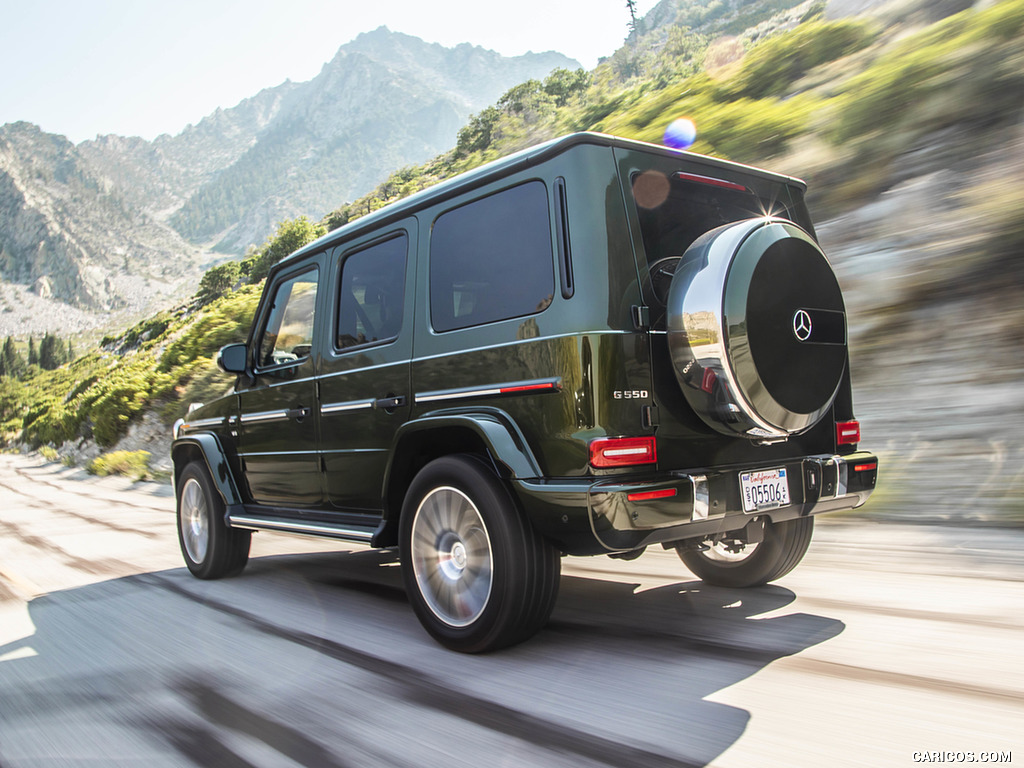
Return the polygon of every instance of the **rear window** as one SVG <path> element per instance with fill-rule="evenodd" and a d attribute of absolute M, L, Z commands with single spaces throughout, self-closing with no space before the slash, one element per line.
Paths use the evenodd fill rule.
<path fill-rule="evenodd" d="M 448 331 L 532 314 L 543 310 L 551 303 L 554 289 L 554 274 L 551 229 L 547 191 L 543 182 L 533 181 L 490 195 L 447 212 L 437 218 L 432 229 L 430 247 L 430 313 L 432 327 L 437 331 Z"/>
<path fill-rule="evenodd" d="M 773 215 L 791 220 L 813 234 L 802 202 L 792 200 L 790 188 L 783 184 L 756 179 L 758 193 L 739 182 L 679 171 L 668 176 L 658 171 L 649 171 L 633 175 L 632 184 L 648 265 L 668 258 L 681 257 L 689 246 L 701 235 L 720 226 L 745 219 Z"/>

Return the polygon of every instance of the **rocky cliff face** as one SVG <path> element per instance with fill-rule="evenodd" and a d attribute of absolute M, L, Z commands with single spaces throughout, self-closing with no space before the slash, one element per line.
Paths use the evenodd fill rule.
<path fill-rule="evenodd" d="M 125 188 L 93 166 L 71 143 L 61 137 L 50 135 L 25 122 L 0 127 L 0 279 L 22 286 L 40 299 L 54 300 L 97 313 L 121 310 L 145 311 L 156 300 L 181 290 L 198 279 L 199 250 L 185 243 L 176 232 L 130 203 Z M 0 333 L 18 333 L 20 321 L 25 321 L 28 328 L 38 329 L 37 309 L 28 311 L 11 291 L 5 290 L 5 307 L 0 323 Z"/>
<path fill-rule="evenodd" d="M 542 77 L 556 67 L 576 68 L 578 63 L 553 52 L 509 58 L 467 44 L 450 49 L 381 28 L 344 45 L 314 80 L 271 87 L 229 109 L 221 109 L 175 136 L 163 135 L 153 141 L 109 135 L 75 145 L 25 122 L 0 126 L 0 335 L 69 331 L 121 322 L 109 312 L 140 313 L 194 291 L 202 267 L 224 258 L 209 251 L 240 254 L 250 245 L 262 243 L 281 220 L 303 214 L 318 217 L 376 184 L 395 168 L 424 161 L 450 148 L 469 115 L 496 100 L 508 88 L 529 78 Z"/>
<path fill-rule="evenodd" d="M 579 64 L 558 54 L 530 54 L 510 59 L 477 47 L 462 45 L 450 49 L 381 28 L 343 46 L 313 81 L 297 85 L 280 100 L 279 108 L 260 130 L 253 132 L 251 144 L 224 170 L 210 176 L 171 219 L 172 225 L 190 240 L 218 245 L 218 250 L 239 253 L 271 231 L 274 222 L 303 213 L 317 218 L 367 190 L 396 168 L 425 161 L 453 147 L 458 130 L 472 113 L 494 102 L 508 87 L 533 77 L 542 77 L 556 67 L 575 67 Z"/>

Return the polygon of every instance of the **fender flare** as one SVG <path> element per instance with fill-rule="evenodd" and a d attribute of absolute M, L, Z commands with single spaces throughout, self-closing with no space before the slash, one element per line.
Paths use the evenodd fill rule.
<path fill-rule="evenodd" d="M 511 477 L 519 479 L 534 478 L 542 475 L 539 465 L 523 434 L 510 416 L 505 412 L 496 408 L 467 410 L 457 409 L 433 412 L 405 423 L 397 430 L 391 449 L 392 461 L 385 476 L 385 487 L 390 476 L 395 457 L 400 446 L 410 435 L 424 431 L 457 428 L 467 429 L 475 433 L 482 441 L 494 459 L 506 467 Z"/>
<path fill-rule="evenodd" d="M 500 474 L 509 479 L 528 479 L 542 476 L 539 464 L 522 433 L 508 414 L 495 408 L 437 410 L 405 423 L 397 430 L 391 446 L 390 459 L 384 475 L 382 490 L 384 516 L 374 540 L 374 546 L 390 546 L 393 538 L 397 544 L 397 522 L 405 492 L 415 473 L 416 458 L 421 454 L 417 447 L 429 434 L 452 433 L 456 431 L 471 432 L 481 446 L 486 450 Z"/>
<path fill-rule="evenodd" d="M 174 485 L 176 498 L 179 473 L 186 462 L 178 458 L 183 455 L 193 455 L 198 451 L 205 463 L 216 488 L 224 500 L 227 516 L 243 504 L 242 497 L 219 438 L 213 433 L 197 433 L 176 439 L 172 444 L 171 452 L 174 465 Z"/>

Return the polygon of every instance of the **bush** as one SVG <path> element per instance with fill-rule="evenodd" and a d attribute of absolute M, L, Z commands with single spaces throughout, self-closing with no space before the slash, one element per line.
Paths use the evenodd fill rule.
<path fill-rule="evenodd" d="M 247 275 L 249 283 L 256 284 L 266 278 L 271 267 L 287 256 L 326 233 L 327 229 L 323 224 L 311 222 L 306 216 L 301 216 L 296 219 L 280 222 L 277 231 L 267 239 L 256 253 L 239 264 L 240 275 Z M 218 281 L 225 275 L 217 275 Z"/>
<path fill-rule="evenodd" d="M 735 83 L 741 95 L 753 98 L 781 95 L 791 84 L 815 67 L 837 59 L 866 47 L 876 35 L 865 23 L 849 20 L 833 22 L 808 22 L 797 27 L 791 31 L 768 39 L 755 47 L 746 57 Z"/>
<path fill-rule="evenodd" d="M 174 342 L 169 345 L 162 356 L 159 366 L 160 372 L 169 372 L 177 368 L 189 365 L 199 358 L 212 358 L 223 345 L 246 341 L 259 299 L 258 286 L 246 286 L 207 306 Z"/>
<path fill-rule="evenodd" d="M 1000 119 L 1016 119 L 1020 106 L 1019 92 L 1022 85 L 1020 71 L 1021 48 L 1019 39 L 1010 39 L 1024 27 L 1024 0 L 1006 0 L 988 9 L 963 11 L 908 38 L 874 62 L 870 67 L 846 83 L 836 105 L 837 119 L 830 132 L 832 140 L 838 143 L 919 123 L 922 130 L 933 130 L 941 125 L 964 120 L 994 121 Z M 935 99 L 942 103 L 938 109 L 928 107 Z"/>
<path fill-rule="evenodd" d="M 211 268 L 204 273 L 195 296 L 200 305 L 204 306 L 221 297 L 234 288 L 235 284 L 239 281 L 241 274 L 241 265 L 235 261 L 230 261 Z"/>
<path fill-rule="evenodd" d="M 86 470 L 91 474 L 101 476 L 120 475 L 130 477 L 137 481 L 145 480 L 150 476 L 149 461 L 151 454 L 147 451 L 142 450 L 133 452 L 125 451 L 116 451 L 101 455 L 90 462 Z"/>

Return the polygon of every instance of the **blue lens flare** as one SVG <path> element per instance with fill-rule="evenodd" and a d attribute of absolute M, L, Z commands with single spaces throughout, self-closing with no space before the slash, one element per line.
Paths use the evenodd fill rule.
<path fill-rule="evenodd" d="M 697 133 L 695 124 L 690 118 L 679 118 L 675 120 L 666 128 L 663 139 L 663 143 L 667 146 L 676 149 L 684 150 L 689 148 L 695 141 Z"/>

